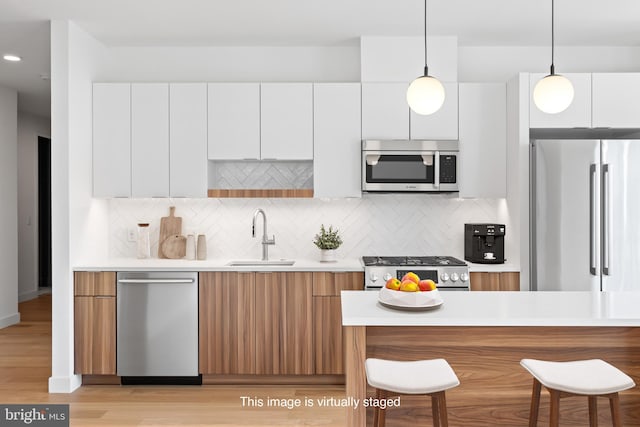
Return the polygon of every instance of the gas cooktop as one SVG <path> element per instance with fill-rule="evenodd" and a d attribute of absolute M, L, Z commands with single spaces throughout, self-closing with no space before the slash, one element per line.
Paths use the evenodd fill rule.
<path fill-rule="evenodd" d="M 447 256 L 363 256 L 362 258 L 365 266 L 466 266 L 467 264 L 463 261 L 453 257 Z"/>

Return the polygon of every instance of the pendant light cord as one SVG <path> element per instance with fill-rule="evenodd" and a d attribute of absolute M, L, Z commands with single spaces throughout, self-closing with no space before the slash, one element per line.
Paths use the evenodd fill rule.
<path fill-rule="evenodd" d="M 425 58 L 424 77 L 428 76 L 427 53 L 427 0 L 425 0 L 424 5 L 424 42 Z"/>
<path fill-rule="evenodd" d="M 550 70 L 550 74 L 553 75 L 555 74 L 554 59 L 554 44 L 555 46 L 554 39 L 554 0 L 551 0 L 552 5 L 551 18 L 552 27 L 551 31 L 552 39 L 552 44 L 551 48 L 552 58 Z"/>

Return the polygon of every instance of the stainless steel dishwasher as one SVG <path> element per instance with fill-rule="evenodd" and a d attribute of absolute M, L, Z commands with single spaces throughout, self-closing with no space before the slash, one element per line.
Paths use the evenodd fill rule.
<path fill-rule="evenodd" d="M 194 272 L 118 272 L 117 277 L 117 373 L 121 378 L 123 384 L 157 383 L 176 384 L 201 384 L 198 369 L 198 275 Z"/>

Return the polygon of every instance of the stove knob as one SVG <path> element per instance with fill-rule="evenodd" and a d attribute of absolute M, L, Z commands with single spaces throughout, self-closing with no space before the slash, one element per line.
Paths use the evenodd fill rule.
<path fill-rule="evenodd" d="M 371 273 L 369 277 L 372 282 L 376 282 L 378 280 L 378 276 L 374 273 Z"/>
<path fill-rule="evenodd" d="M 458 274 L 454 272 L 454 273 L 450 274 L 452 275 L 450 276 L 452 281 L 455 282 L 459 279 L 459 275 Z"/>
<path fill-rule="evenodd" d="M 464 282 L 468 281 L 469 277 L 467 273 L 461 273 L 460 275 L 460 279 L 463 283 Z"/>
<path fill-rule="evenodd" d="M 392 275 L 390 273 L 386 273 L 383 275 L 383 279 L 385 282 L 392 278 Z"/>
<path fill-rule="evenodd" d="M 443 282 L 445 282 L 449 280 L 449 274 L 445 273 L 442 273 L 440 277 Z"/>

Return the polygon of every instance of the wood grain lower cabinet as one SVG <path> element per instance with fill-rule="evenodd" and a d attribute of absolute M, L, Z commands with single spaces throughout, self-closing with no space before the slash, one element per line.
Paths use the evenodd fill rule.
<path fill-rule="evenodd" d="M 74 317 L 75 373 L 90 375 L 116 375 L 116 272 L 75 272 L 74 277 L 75 286 L 74 297 Z"/>
<path fill-rule="evenodd" d="M 199 369 L 202 374 L 255 374 L 256 359 L 255 342 L 255 274 L 251 272 L 209 272 L 200 274 L 199 281 Z"/>
<path fill-rule="evenodd" d="M 315 374 L 322 375 L 344 375 L 344 339 L 342 329 L 341 302 L 340 294 L 341 290 L 362 290 L 364 285 L 364 276 L 362 272 L 346 272 L 342 273 L 322 272 L 313 272 L 313 298 L 315 365 Z"/>
<path fill-rule="evenodd" d="M 314 373 L 313 353 L 312 280 L 312 273 L 306 272 L 274 272 L 270 273 L 256 273 L 256 373 L 263 375 L 309 375 Z"/>
<path fill-rule="evenodd" d="M 470 272 L 470 290 L 475 291 L 519 291 L 520 287 L 519 272 Z"/>

